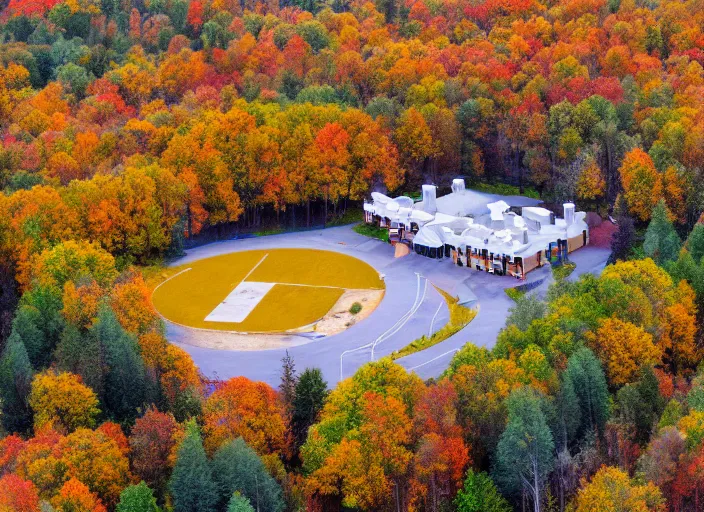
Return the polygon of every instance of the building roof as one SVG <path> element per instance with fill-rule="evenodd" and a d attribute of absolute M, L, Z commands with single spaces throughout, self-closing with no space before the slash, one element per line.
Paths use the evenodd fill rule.
<path fill-rule="evenodd" d="M 436 199 L 437 211 L 448 215 L 463 217 L 471 215 L 476 216 L 490 213 L 488 204 L 503 201 L 510 207 L 522 207 L 535 206 L 543 202 L 540 200 L 522 196 L 505 196 L 497 194 L 491 194 L 468 189 L 463 191 L 450 193 Z M 416 203 L 418 207 L 422 203 Z"/>

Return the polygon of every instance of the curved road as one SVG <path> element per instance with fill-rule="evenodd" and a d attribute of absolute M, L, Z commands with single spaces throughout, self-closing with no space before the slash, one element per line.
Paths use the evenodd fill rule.
<path fill-rule="evenodd" d="M 469 341 L 482 346 L 492 347 L 513 302 L 505 294 L 504 289 L 519 284 L 514 278 L 501 277 L 454 266 L 447 259 L 433 260 L 413 254 L 396 260 L 390 245 L 354 233 L 349 225 L 319 230 L 219 242 L 188 250 L 185 256 L 172 263 L 178 265 L 221 254 L 247 250 L 285 247 L 322 249 L 345 253 L 367 262 L 385 276 L 386 292 L 377 309 L 366 319 L 340 333 L 310 341 L 300 336 L 292 336 L 288 351 L 300 372 L 307 367 L 319 367 L 330 386 L 352 374 L 358 367 L 371 360 L 371 344 L 376 359 L 403 347 L 423 335 L 440 328 L 448 321 L 449 315 L 446 304 L 433 285 L 452 293 L 461 281 L 470 287 L 478 299 L 479 313 L 467 327 L 447 340 L 426 350 L 398 360 L 399 364 L 418 373 L 423 378 L 437 376 L 446 368 L 454 352 Z M 277 386 L 280 378 L 281 362 L 287 348 L 253 351 L 208 349 L 187 344 L 192 330 L 166 322 L 168 339 L 188 352 L 206 377 L 225 379 L 239 375 Z M 570 258 L 578 264 L 578 271 L 600 271 L 608 257 L 608 250 L 588 247 L 572 254 Z M 529 280 L 550 279 L 549 268 L 529 273 Z"/>

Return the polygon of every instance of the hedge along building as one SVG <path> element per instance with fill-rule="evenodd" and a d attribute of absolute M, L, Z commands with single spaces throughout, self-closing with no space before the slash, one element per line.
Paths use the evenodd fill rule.
<path fill-rule="evenodd" d="M 550 211 L 539 206 L 542 201 L 522 196 L 502 196 L 465 189 L 464 179 L 454 179 L 452 186 L 452 193 L 436 198 L 436 186 L 423 184 L 421 201 L 416 202 L 405 196 L 393 199 L 377 192 L 372 193 L 372 202 L 364 204 L 365 222 L 388 228 L 391 242 L 408 244 L 418 254 L 432 258 L 451 258 L 456 265 L 501 275 L 509 275 L 522 279 L 532 270 L 550 262 L 566 261 L 568 253 L 588 244 L 588 227 L 585 221 L 586 212 L 575 212 L 574 203 L 563 204 L 564 218 L 558 218 Z"/>

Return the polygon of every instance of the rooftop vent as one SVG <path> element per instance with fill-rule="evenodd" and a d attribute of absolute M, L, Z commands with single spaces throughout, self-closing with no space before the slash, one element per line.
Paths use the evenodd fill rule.
<path fill-rule="evenodd" d="M 433 185 L 423 185 L 422 188 L 423 206 L 423 210 L 428 213 L 434 213 L 437 211 L 436 200 L 436 187 Z"/>
<path fill-rule="evenodd" d="M 564 218 L 566 225 L 570 225 L 574 222 L 575 206 L 573 203 L 564 203 L 563 206 L 564 214 Z"/>

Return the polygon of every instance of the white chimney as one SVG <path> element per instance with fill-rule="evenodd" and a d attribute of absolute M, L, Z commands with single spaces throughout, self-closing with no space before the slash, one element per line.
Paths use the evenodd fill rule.
<path fill-rule="evenodd" d="M 573 203 L 564 203 L 563 205 L 564 215 L 564 219 L 567 226 L 571 225 L 574 222 L 575 206 Z"/>
<path fill-rule="evenodd" d="M 464 179 L 460 178 L 456 178 L 458 179 L 453 179 L 452 186 L 452 192 L 455 193 L 464 193 L 465 189 L 465 184 Z"/>
<path fill-rule="evenodd" d="M 436 202 L 436 187 L 433 185 L 423 185 L 422 188 L 423 206 L 423 210 L 428 213 L 434 213 L 437 211 Z"/>

